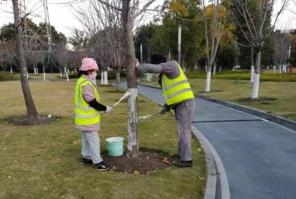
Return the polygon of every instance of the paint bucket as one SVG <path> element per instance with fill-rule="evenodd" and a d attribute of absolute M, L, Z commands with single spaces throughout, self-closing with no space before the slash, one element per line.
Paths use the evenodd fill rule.
<path fill-rule="evenodd" d="M 114 157 L 123 155 L 123 142 L 124 138 L 122 137 L 111 137 L 106 139 L 107 145 L 108 155 L 110 156 L 114 156 Z"/>

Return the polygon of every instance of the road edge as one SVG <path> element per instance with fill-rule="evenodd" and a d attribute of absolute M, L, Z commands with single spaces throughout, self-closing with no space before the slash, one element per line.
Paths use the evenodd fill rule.
<path fill-rule="evenodd" d="M 212 97 L 202 96 L 204 95 L 198 95 L 197 99 L 198 98 L 208 101 L 223 105 L 240 111 L 251 114 L 256 116 L 267 120 L 281 125 L 291 129 L 294 130 L 296 130 L 296 122 L 293 121 L 280 116 L 275 115 L 256 109 L 248 107 L 234 103 L 227 101 L 220 100 Z"/>

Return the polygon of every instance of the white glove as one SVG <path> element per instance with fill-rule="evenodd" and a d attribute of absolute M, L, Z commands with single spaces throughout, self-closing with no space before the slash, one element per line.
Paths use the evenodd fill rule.
<path fill-rule="evenodd" d="M 105 112 L 106 113 L 108 113 L 112 111 L 112 107 L 111 106 L 107 106 L 107 108 Z"/>

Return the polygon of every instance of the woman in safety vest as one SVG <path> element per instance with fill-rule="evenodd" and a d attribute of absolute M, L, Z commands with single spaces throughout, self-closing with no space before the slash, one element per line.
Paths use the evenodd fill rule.
<path fill-rule="evenodd" d="M 175 61 L 168 61 L 164 56 L 155 54 L 151 58 L 151 64 L 142 64 L 138 66 L 138 70 L 141 74 L 144 73 L 158 73 L 160 78 L 159 81 L 166 104 L 163 107 L 159 114 L 163 114 L 171 109 L 175 110 L 175 115 L 177 122 L 177 128 L 179 141 L 178 144 L 178 156 L 180 160 L 177 164 L 177 166 L 184 167 L 192 167 L 191 144 L 191 131 L 192 115 L 194 112 L 194 95 L 191 88 L 186 76 L 183 71 L 179 63 Z"/>
<path fill-rule="evenodd" d="M 85 58 L 82 60 L 82 64 L 79 70 L 80 76 L 76 84 L 75 93 L 75 122 L 76 126 L 81 132 L 81 139 L 82 147 L 81 152 L 82 158 L 82 162 L 86 164 L 94 164 L 97 169 L 104 170 L 108 170 L 109 166 L 104 163 L 101 157 L 100 152 L 100 141 L 98 133 L 100 130 L 100 111 L 104 111 L 106 113 L 111 112 L 112 107 L 108 106 L 105 106 L 100 103 L 100 97 L 98 91 L 96 87 L 96 79 L 98 68 L 97 64 L 95 60 L 91 58 Z"/>

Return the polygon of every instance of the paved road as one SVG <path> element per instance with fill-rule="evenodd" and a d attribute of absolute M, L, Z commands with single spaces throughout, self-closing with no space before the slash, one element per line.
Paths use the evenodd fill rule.
<path fill-rule="evenodd" d="M 252 115 L 232 109 L 222 105 L 200 99 L 196 99 L 196 112 L 194 118 L 193 124 L 210 142 L 216 150 L 221 159 L 225 169 L 228 180 L 231 198 L 236 199 L 296 199 L 296 132 L 274 123 L 269 122 Z M 159 103 L 164 103 L 159 89 L 145 87 L 138 85 L 139 93 Z"/>

